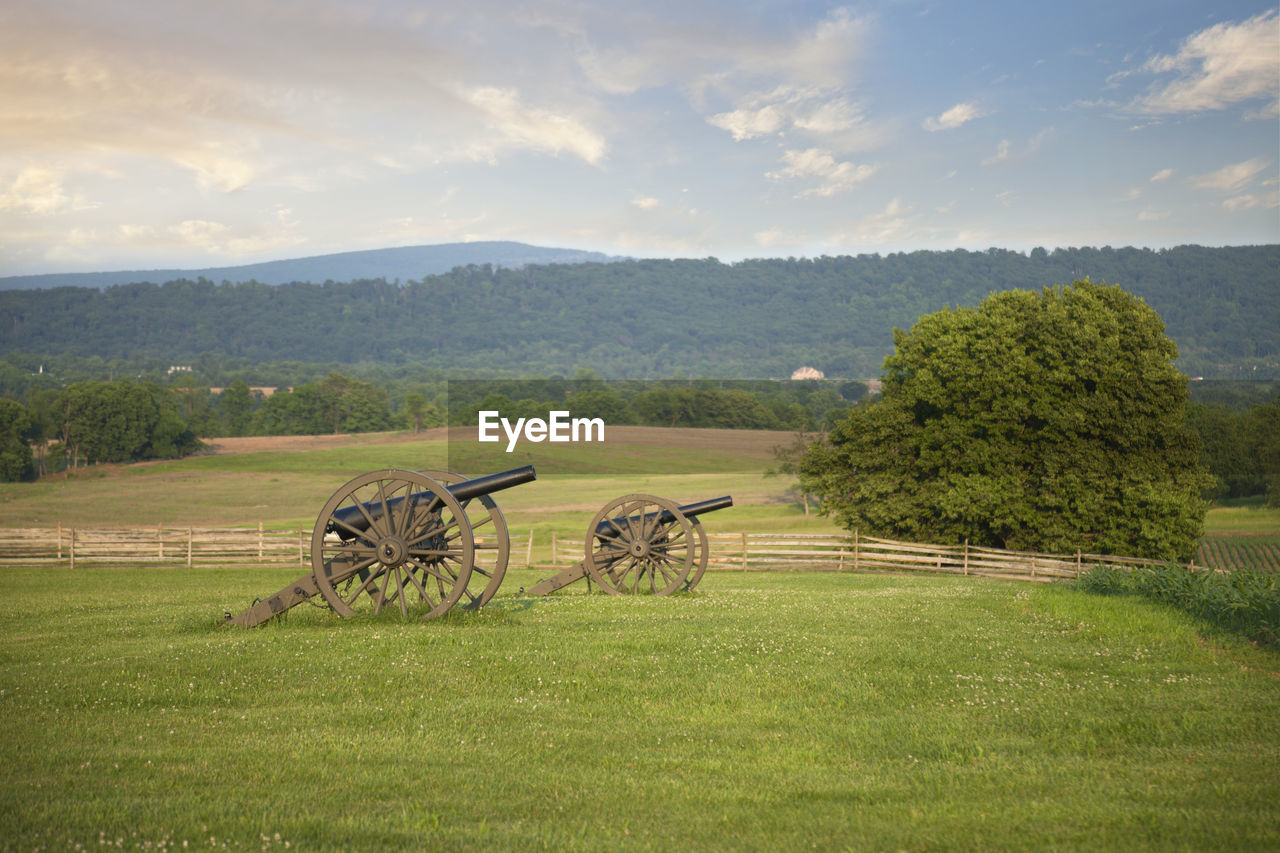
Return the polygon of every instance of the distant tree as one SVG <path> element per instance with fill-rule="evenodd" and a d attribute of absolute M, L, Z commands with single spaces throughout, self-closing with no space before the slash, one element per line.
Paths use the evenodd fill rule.
<path fill-rule="evenodd" d="M 445 420 L 443 412 L 424 395 L 418 392 L 408 392 L 405 397 L 406 415 L 410 426 L 415 434 L 427 428 L 443 425 Z"/>
<path fill-rule="evenodd" d="M 801 463 L 802 481 L 847 528 L 888 537 L 1068 553 L 1076 549 L 1167 559 L 1188 559 L 1202 533 L 1208 477 L 1198 465 L 1196 437 L 1185 425 L 1186 379 L 1172 366 L 1177 352 L 1156 312 L 1120 288 L 1079 281 L 1067 287 L 996 293 L 974 309 L 945 310 L 922 317 L 908 332 L 895 331 L 895 352 L 885 360 L 884 390 L 879 400 L 856 408 Z"/>
<path fill-rule="evenodd" d="M 1264 406 L 1257 406 L 1251 409 L 1251 439 L 1255 457 L 1258 461 L 1265 484 L 1268 506 L 1280 507 L 1280 399 Z"/>
<path fill-rule="evenodd" d="M 250 431 L 252 414 L 255 403 L 253 395 L 247 383 L 242 379 L 236 379 L 229 387 L 224 390 L 219 401 L 219 406 L 225 416 L 226 434 L 230 436 L 244 436 Z"/>
<path fill-rule="evenodd" d="M 36 473 L 36 465 L 29 442 L 34 437 L 35 425 L 26 407 L 12 399 L 0 399 L 0 481 L 13 482 L 35 479 Z"/>

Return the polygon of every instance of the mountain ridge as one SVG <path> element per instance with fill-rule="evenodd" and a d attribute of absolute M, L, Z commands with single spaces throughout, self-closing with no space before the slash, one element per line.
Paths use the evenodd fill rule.
<path fill-rule="evenodd" d="M 253 281 L 273 285 L 301 282 L 349 281 L 366 279 L 409 280 L 447 272 L 455 267 L 490 264 L 496 267 L 517 268 L 532 264 L 609 262 L 623 259 L 601 253 L 575 249 L 536 246 L 512 241 L 477 241 L 352 251 L 238 265 L 195 269 L 165 269 L 54 273 L 0 277 L 0 290 L 48 289 L 67 286 L 102 289 L 116 285 L 147 282 L 159 284 L 174 280 L 203 278 L 219 283 L 225 281 L 236 283 Z"/>

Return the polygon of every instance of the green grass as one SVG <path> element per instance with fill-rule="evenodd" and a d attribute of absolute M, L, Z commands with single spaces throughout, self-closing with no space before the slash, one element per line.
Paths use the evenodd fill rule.
<path fill-rule="evenodd" d="M 1223 630 L 1239 634 L 1257 643 L 1275 645 L 1280 638 L 1280 573 L 1249 568 L 1237 568 L 1229 572 L 1193 570 L 1177 565 L 1128 569 L 1097 566 L 1075 582 L 1080 589 L 1104 595 L 1139 595 L 1177 607 Z"/>
<path fill-rule="evenodd" d="M 514 571 L 490 609 L 408 624 L 393 615 L 345 621 L 304 605 L 284 620 L 250 632 L 214 628 L 215 617 L 293 579 L 297 568 L 246 567 L 197 570 L 6 570 L 8 611 L 0 639 L 0 846 L 6 849 L 324 849 L 563 850 L 1276 849 L 1280 841 L 1280 668 L 1276 655 L 1227 639 L 1203 640 L 1192 618 L 1138 598 L 1093 596 L 1073 589 L 975 579 L 818 574 L 711 573 L 693 596 L 636 600 L 584 594 L 577 586 L 545 600 L 514 597 L 540 575 Z"/>

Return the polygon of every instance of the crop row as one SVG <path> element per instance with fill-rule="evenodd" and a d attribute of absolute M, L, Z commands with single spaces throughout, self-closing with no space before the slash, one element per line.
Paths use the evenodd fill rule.
<path fill-rule="evenodd" d="M 1195 564 L 1217 569 L 1254 569 L 1262 571 L 1280 571 L 1280 537 L 1270 536 L 1206 537 L 1201 543 L 1195 555 Z"/>

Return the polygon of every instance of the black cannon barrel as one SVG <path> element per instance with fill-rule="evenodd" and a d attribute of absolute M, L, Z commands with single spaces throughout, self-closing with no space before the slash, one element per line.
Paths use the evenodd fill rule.
<path fill-rule="evenodd" d="M 460 503 L 535 480 L 536 473 L 532 464 L 506 471 L 462 481 L 445 487 Z M 330 526 L 346 539 L 351 530 L 364 531 L 370 526 L 359 506 L 349 506 L 333 511 Z M 375 520 L 381 516 L 382 502 L 365 502 L 362 507 Z M 432 499 L 436 496 L 429 490 L 408 495 L 409 499 L 415 507 L 419 502 Z M 406 498 L 402 496 L 388 499 L 387 505 L 394 512 Z M 341 527 L 334 522 L 342 522 Z"/>
<path fill-rule="evenodd" d="M 732 496 L 726 496 L 706 500 L 678 507 L 681 513 L 688 518 L 693 518 L 701 514 L 734 506 Z M 619 517 L 609 521 L 603 521 L 596 527 L 596 535 L 602 538 L 610 538 L 616 534 L 616 528 L 614 524 L 620 526 L 625 523 L 627 517 Z M 675 520 L 669 510 L 662 510 L 659 516 L 659 524 L 669 524 Z M 656 513 L 647 513 L 644 518 L 648 520 Z"/>

